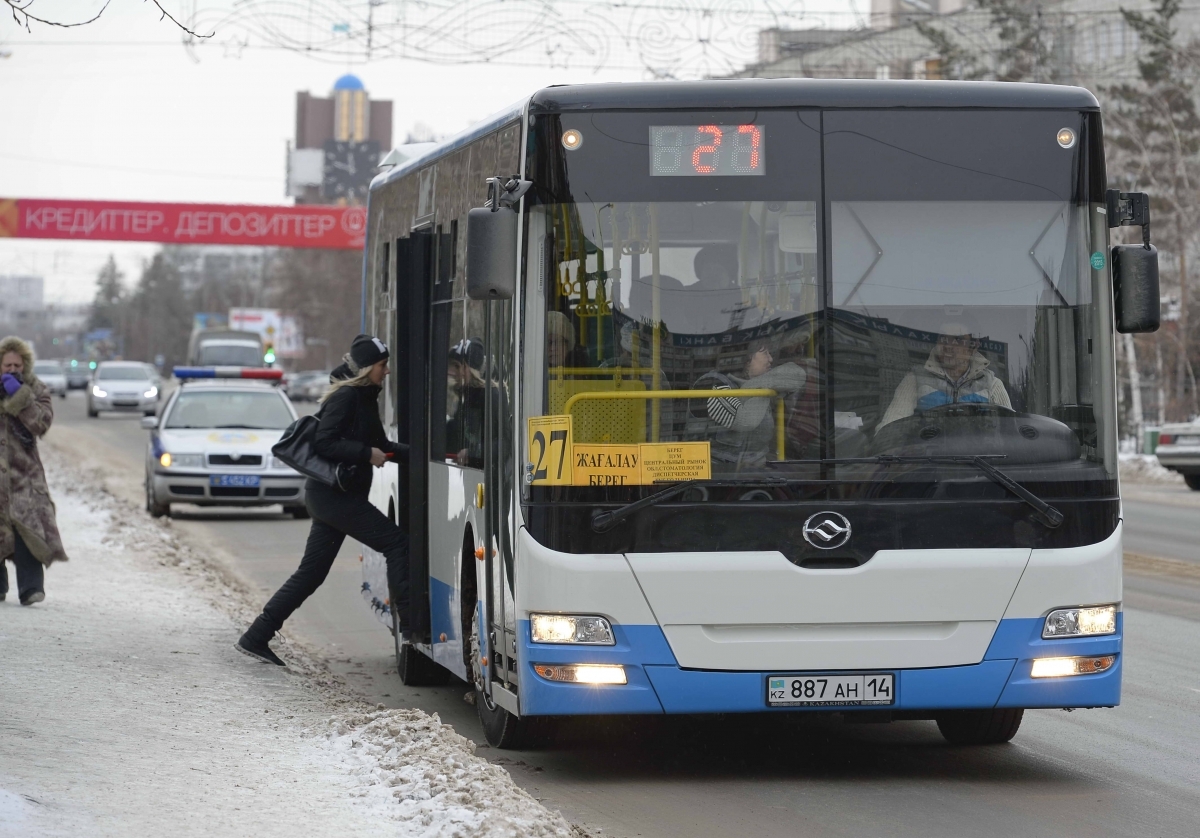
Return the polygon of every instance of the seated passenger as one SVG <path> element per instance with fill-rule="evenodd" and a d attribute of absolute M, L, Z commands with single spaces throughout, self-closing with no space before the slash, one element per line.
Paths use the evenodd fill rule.
<path fill-rule="evenodd" d="M 692 399 L 688 428 L 690 438 L 708 439 L 711 445 L 711 457 L 715 467 L 730 470 L 762 466 L 768 459 L 777 459 L 777 435 L 773 399 L 766 397 L 722 397 L 715 395 L 704 400 Z M 773 358 L 767 341 L 754 341 L 749 346 L 745 363 L 739 374 L 726 374 L 715 370 L 704 375 L 692 386 L 694 390 L 772 389 L 782 397 L 801 391 L 805 384 L 806 374 L 801 367 L 791 362 L 772 368 Z"/>
<path fill-rule="evenodd" d="M 587 352 L 584 348 L 576 345 L 576 330 L 567 315 L 555 310 L 547 311 L 546 334 L 547 345 L 546 350 L 547 367 L 553 368 L 575 368 L 592 366 Z"/>
<path fill-rule="evenodd" d="M 979 341 L 968 326 L 960 322 L 943 324 L 937 343 L 923 367 L 914 367 L 899 384 L 890 405 L 879 422 L 877 429 L 918 412 L 953 403 L 985 403 L 1011 409 L 1011 403 L 1003 382 L 988 369 L 989 363 L 978 351 Z"/>
<path fill-rule="evenodd" d="M 732 328 L 742 328 L 753 324 L 745 323 L 745 309 L 750 308 L 743 303 L 742 290 L 738 283 L 738 258 L 736 245 L 710 244 L 701 248 L 694 257 L 693 269 L 698 281 L 689 288 L 688 315 L 697 333 L 708 334 L 719 333 Z"/>

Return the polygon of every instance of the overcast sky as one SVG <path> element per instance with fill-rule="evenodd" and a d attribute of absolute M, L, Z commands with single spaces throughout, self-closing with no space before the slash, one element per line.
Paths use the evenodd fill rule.
<path fill-rule="evenodd" d="M 355 66 L 320 62 L 283 50 L 207 46 L 198 63 L 181 47 L 179 31 L 143 0 L 114 0 L 99 21 L 76 29 L 52 29 L 34 24 L 32 34 L 18 27 L 5 12 L 0 19 L 0 197 L 19 197 L 284 204 L 285 148 L 294 131 L 296 90 L 327 96 L 335 79 L 347 70 L 360 76 L 372 98 L 394 101 L 393 139 L 399 143 L 417 122 L 449 135 L 550 83 L 642 80 L 643 72 L 483 65 L 438 66 L 396 59 Z M 116 243 L 79 243 L 0 239 L 0 273 L 33 273 L 45 276 L 48 303 L 91 299 L 95 274 L 110 252 L 116 256 L 131 284 L 154 246 Z M 64 0 L 34 4 L 42 13 L 80 20 L 99 8 L 99 0 Z M 823 0 L 822 7 L 846 9 L 852 0 Z"/>

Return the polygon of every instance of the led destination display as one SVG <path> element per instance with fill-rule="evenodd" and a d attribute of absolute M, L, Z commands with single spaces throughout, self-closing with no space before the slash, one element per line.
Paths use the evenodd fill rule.
<path fill-rule="evenodd" d="M 765 127 L 753 124 L 731 125 L 708 124 L 692 126 L 670 125 L 650 126 L 650 176 L 759 176 L 765 174 Z"/>

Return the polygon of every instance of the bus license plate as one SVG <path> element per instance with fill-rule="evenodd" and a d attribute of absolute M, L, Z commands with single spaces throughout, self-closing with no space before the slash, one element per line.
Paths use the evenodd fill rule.
<path fill-rule="evenodd" d="M 210 486 L 217 487 L 259 487 L 261 478 L 257 475 L 214 475 L 210 477 Z"/>
<path fill-rule="evenodd" d="M 892 673 L 868 673 L 851 675 L 822 675 L 768 676 L 767 702 L 769 706 L 837 706 L 890 705 L 894 703 L 894 677 Z"/>

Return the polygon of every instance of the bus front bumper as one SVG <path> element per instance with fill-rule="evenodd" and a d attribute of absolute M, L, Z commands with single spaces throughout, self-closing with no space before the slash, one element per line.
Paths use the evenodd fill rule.
<path fill-rule="evenodd" d="M 767 703 L 767 677 L 806 674 L 783 671 L 759 672 L 682 669 L 676 662 L 661 630 L 656 626 L 613 626 L 617 641 L 614 647 L 584 647 L 530 643 L 529 622 L 521 623 L 522 650 L 521 715 L 662 714 L 812 711 L 931 711 L 998 708 L 1078 708 L 1111 707 L 1120 704 L 1121 688 L 1123 614 L 1118 613 L 1116 634 L 1091 638 L 1043 640 L 1040 635 L 1044 618 L 1002 620 L 982 661 L 972 665 L 915 669 L 874 669 L 895 674 L 895 702 L 890 705 L 837 705 L 769 707 Z M 535 664 L 619 664 L 624 668 L 627 684 L 601 686 L 547 681 L 534 671 Z M 1033 661 L 1045 658 L 1110 656 L 1116 659 L 1107 670 L 1095 674 L 1032 678 Z"/>

